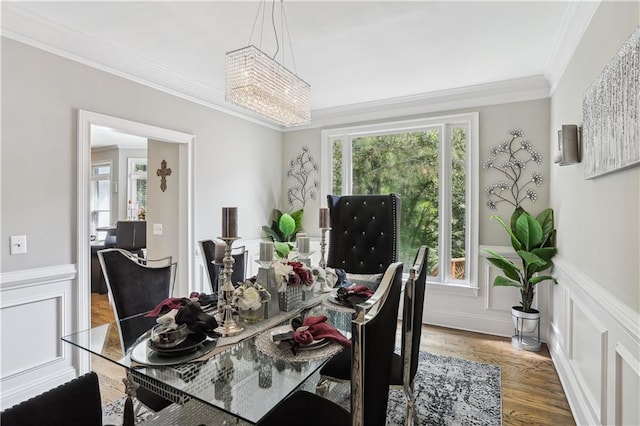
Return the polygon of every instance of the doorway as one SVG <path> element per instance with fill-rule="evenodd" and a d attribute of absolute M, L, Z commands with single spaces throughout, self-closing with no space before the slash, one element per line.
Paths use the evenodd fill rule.
<path fill-rule="evenodd" d="M 78 256 L 77 317 L 79 329 L 91 328 L 91 279 L 90 274 L 91 196 L 90 192 L 91 178 L 91 154 L 92 136 L 97 139 L 97 134 L 91 129 L 106 128 L 133 137 L 142 138 L 150 143 L 173 146 L 177 154 L 174 167 L 181 180 L 175 180 L 179 186 L 178 205 L 180 206 L 175 214 L 175 226 L 171 227 L 177 236 L 177 256 L 173 255 L 179 265 L 174 290 L 176 294 L 188 294 L 194 273 L 193 220 L 193 135 L 106 115 L 80 110 L 78 116 L 78 229 L 77 234 Z M 79 361 L 79 371 L 88 371 L 89 363 L 88 358 Z M 155 164 L 149 163 L 149 177 L 154 176 Z M 151 223 L 153 220 L 153 213 L 145 212 Z"/>

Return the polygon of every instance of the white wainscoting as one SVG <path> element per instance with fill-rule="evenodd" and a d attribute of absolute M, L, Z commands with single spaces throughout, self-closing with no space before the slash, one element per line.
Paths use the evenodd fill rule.
<path fill-rule="evenodd" d="M 74 351 L 69 344 L 63 342 L 60 338 L 73 332 L 75 320 L 73 316 L 77 309 L 73 308 L 77 295 L 74 288 L 76 281 L 76 265 L 61 265 L 52 267 L 5 273 L 0 276 L 0 304 L 1 344 L 0 384 L 1 386 L 0 409 L 4 409 L 76 377 L 76 370 L 72 364 Z"/>
<path fill-rule="evenodd" d="M 640 315 L 610 294 L 602 287 L 560 256 L 555 256 L 554 261 L 554 274 L 559 283 L 553 290 L 551 297 L 552 313 L 550 321 L 548 345 L 576 421 L 578 425 L 640 425 Z"/>
<path fill-rule="evenodd" d="M 480 246 L 478 266 L 479 267 L 477 288 L 462 292 L 457 288 L 445 285 L 428 284 L 425 299 L 425 305 L 423 321 L 429 324 L 501 336 L 511 336 L 515 333 L 511 316 L 511 307 L 519 305 L 520 297 L 519 289 L 512 287 L 492 287 L 493 279 L 502 272 L 488 261 L 485 249 L 489 248 L 517 263 L 519 259 L 510 246 Z M 546 331 L 550 315 L 548 301 L 551 285 L 547 283 L 542 283 L 537 286 L 533 306 L 541 311 L 541 340 L 546 341 Z"/>

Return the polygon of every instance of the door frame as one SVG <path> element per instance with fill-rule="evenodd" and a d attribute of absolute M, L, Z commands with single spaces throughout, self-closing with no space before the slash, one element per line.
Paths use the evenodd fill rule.
<path fill-rule="evenodd" d="M 194 202 L 193 191 L 194 174 L 193 147 L 195 139 L 194 135 L 116 117 L 84 110 L 78 110 L 77 134 L 77 280 L 76 295 L 77 299 L 76 330 L 85 330 L 91 327 L 90 249 L 89 233 L 91 148 L 91 126 L 96 125 L 113 128 L 129 134 L 169 143 L 185 144 L 186 150 L 186 165 L 187 171 L 184 175 L 186 180 L 186 193 L 187 205 L 183 207 L 185 211 L 186 223 L 179 225 L 185 228 L 187 239 L 186 246 L 181 244 L 178 259 L 179 264 L 187 265 L 187 278 L 188 288 L 192 285 L 195 272 L 194 233 Z M 82 374 L 90 370 L 90 359 L 89 352 L 76 356 L 78 373 Z"/>

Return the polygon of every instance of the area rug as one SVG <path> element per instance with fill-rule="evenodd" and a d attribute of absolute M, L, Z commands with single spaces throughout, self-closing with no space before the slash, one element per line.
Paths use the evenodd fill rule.
<path fill-rule="evenodd" d="M 437 355 L 420 351 L 415 390 L 415 424 L 426 426 L 473 426 L 477 425 L 488 426 L 500 426 L 502 422 L 501 371 L 500 367 L 453 357 Z M 392 426 L 405 424 L 406 404 L 402 391 L 390 390 L 387 414 L 387 425 Z M 105 424 L 120 425 L 124 398 L 103 408 Z M 329 398 L 349 409 L 349 384 L 335 384 L 331 391 Z M 312 376 L 304 387 L 311 391 L 317 381 L 317 377 Z M 142 407 L 138 414 L 138 421 L 148 417 L 151 413 Z"/>

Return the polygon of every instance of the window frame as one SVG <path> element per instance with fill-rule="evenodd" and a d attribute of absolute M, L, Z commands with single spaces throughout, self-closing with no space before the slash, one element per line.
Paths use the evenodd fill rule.
<path fill-rule="evenodd" d="M 148 157 L 127 157 L 127 216 L 129 220 L 138 220 L 137 210 L 134 216 L 134 212 L 129 211 L 129 200 L 134 204 L 138 204 L 136 185 L 134 184 L 139 180 L 145 180 L 147 187 L 147 195 L 148 193 Z M 136 164 L 144 164 L 147 170 L 146 172 L 140 172 L 134 171 Z M 149 210 L 145 199 L 145 211 Z"/>
<path fill-rule="evenodd" d="M 96 223 L 94 227 L 94 217 L 97 217 L 96 212 L 107 212 L 109 215 L 109 223 L 112 223 L 113 211 L 113 204 L 112 195 L 114 192 L 114 182 L 112 181 L 113 171 L 113 160 L 99 160 L 91 163 L 90 184 L 91 186 L 94 181 L 100 181 L 105 180 L 109 182 L 109 208 L 105 210 L 100 209 L 94 210 L 93 207 L 95 205 L 94 200 L 92 195 L 90 195 L 89 211 L 90 217 L 89 223 L 91 234 L 97 236 L 98 232 L 96 228 L 100 226 Z M 95 169 L 100 167 L 104 167 L 109 166 L 109 173 L 102 173 L 98 174 L 94 173 Z"/>
<path fill-rule="evenodd" d="M 333 166 L 332 146 L 335 140 L 342 140 L 342 190 L 344 195 L 352 192 L 352 171 L 350 165 L 352 161 L 351 147 L 353 140 L 360 137 L 423 131 L 427 128 L 440 127 L 439 165 L 439 206 L 439 219 L 440 223 L 439 240 L 440 254 L 437 277 L 428 276 L 427 281 L 430 288 L 436 291 L 473 296 L 478 296 L 478 275 L 477 271 L 479 231 L 479 114 L 476 112 L 430 117 L 408 120 L 380 122 L 368 125 L 361 125 L 322 130 L 321 135 L 321 178 L 320 192 L 323 201 L 333 190 L 332 172 Z M 465 249 L 466 275 L 464 281 L 450 278 L 451 246 L 451 175 L 452 169 L 451 158 L 451 130 L 456 127 L 465 127 L 467 134 L 466 174 L 465 178 L 467 191 L 465 197 L 466 206 L 465 229 Z"/>

